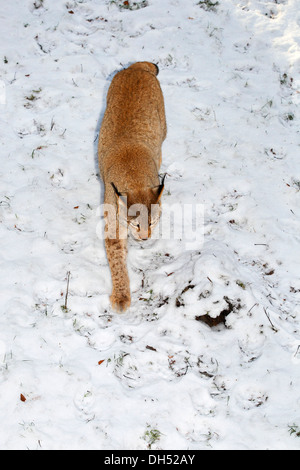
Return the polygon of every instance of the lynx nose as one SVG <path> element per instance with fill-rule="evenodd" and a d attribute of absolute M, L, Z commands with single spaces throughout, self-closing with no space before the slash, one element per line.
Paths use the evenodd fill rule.
<path fill-rule="evenodd" d="M 144 230 L 141 230 L 139 234 L 139 238 L 143 241 L 145 241 L 149 239 L 150 237 L 151 239 L 151 230 L 152 229 L 148 228 Z"/>
<path fill-rule="evenodd" d="M 141 241 L 144 241 L 148 239 L 148 234 L 145 232 L 141 233 L 140 234 L 139 232 L 138 237 Z"/>

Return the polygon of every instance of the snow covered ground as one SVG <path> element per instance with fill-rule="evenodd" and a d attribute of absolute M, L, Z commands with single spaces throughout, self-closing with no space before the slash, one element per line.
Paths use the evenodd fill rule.
<path fill-rule="evenodd" d="M 0 3 L 0 243 L 0 449 L 300 449 L 300 412 L 300 166 L 299 162 L 300 50 L 300 13 L 298 0 L 162 0 L 69 0 L 18 0 Z M 204 205 L 204 243 L 189 250 L 183 240 L 154 240 L 142 245 L 130 242 L 128 263 L 133 294 L 132 308 L 124 315 L 114 314 L 109 307 L 110 275 L 100 234 L 100 206 L 103 188 L 98 173 L 96 153 L 97 135 L 105 106 L 105 96 L 114 72 L 138 60 L 157 61 L 166 104 L 168 135 L 163 148 L 163 172 L 167 172 L 164 204 L 191 202 Z M 208 326 L 209 317 L 223 320 L 216 327 Z"/>

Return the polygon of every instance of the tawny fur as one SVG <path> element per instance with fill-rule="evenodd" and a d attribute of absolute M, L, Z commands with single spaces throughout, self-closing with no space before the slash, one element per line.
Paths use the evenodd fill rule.
<path fill-rule="evenodd" d="M 144 204 L 148 207 L 157 202 L 159 196 L 156 190 L 160 183 L 158 174 L 162 157 L 161 148 L 167 132 L 164 101 L 160 85 L 156 77 L 158 70 L 157 66 L 148 62 L 138 62 L 119 72 L 114 76 L 107 95 L 107 105 L 100 130 L 98 151 L 100 171 L 105 187 L 105 194 L 104 203 L 113 205 L 118 213 L 118 198 L 114 186 L 121 193 L 126 195 L 131 204 Z M 106 219 L 108 235 L 105 240 L 106 251 L 111 273 L 113 289 L 110 299 L 114 309 L 118 311 L 124 311 L 129 307 L 131 300 L 126 258 L 127 252 L 127 240 L 120 237 L 118 232 L 113 238 L 109 234 L 114 223 L 107 215 Z"/>

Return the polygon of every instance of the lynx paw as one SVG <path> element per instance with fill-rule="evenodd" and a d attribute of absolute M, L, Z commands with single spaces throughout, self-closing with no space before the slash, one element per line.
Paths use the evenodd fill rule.
<path fill-rule="evenodd" d="M 130 293 L 113 293 L 110 298 L 111 303 L 113 310 L 119 313 L 125 312 L 129 307 L 131 303 Z"/>

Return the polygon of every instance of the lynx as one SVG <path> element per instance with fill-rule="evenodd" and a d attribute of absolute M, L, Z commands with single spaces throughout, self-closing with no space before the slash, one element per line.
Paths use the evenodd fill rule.
<path fill-rule="evenodd" d="M 164 100 L 159 82 L 156 77 L 158 73 L 158 66 L 149 62 L 137 62 L 115 75 L 108 90 L 106 108 L 100 129 L 98 149 L 100 172 L 105 186 L 104 207 L 111 207 L 115 210 L 104 212 L 106 224 L 105 243 L 107 257 L 110 267 L 112 282 L 111 304 L 114 310 L 120 312 L 127 310 L 131 302 L 130 284 L 127 267 L 127 228 L 136 240 L 145 240 L 151 237 L 151 232 L 159 220 L 161 208 L 161 198 L 164 187 L 164 180 L 160 182 L 159 171 L 162 160 L 162 144 L 166 137 L 167 130 L 165 113 Z M 126 227 L 125 237 L 121 232 Z"/>

